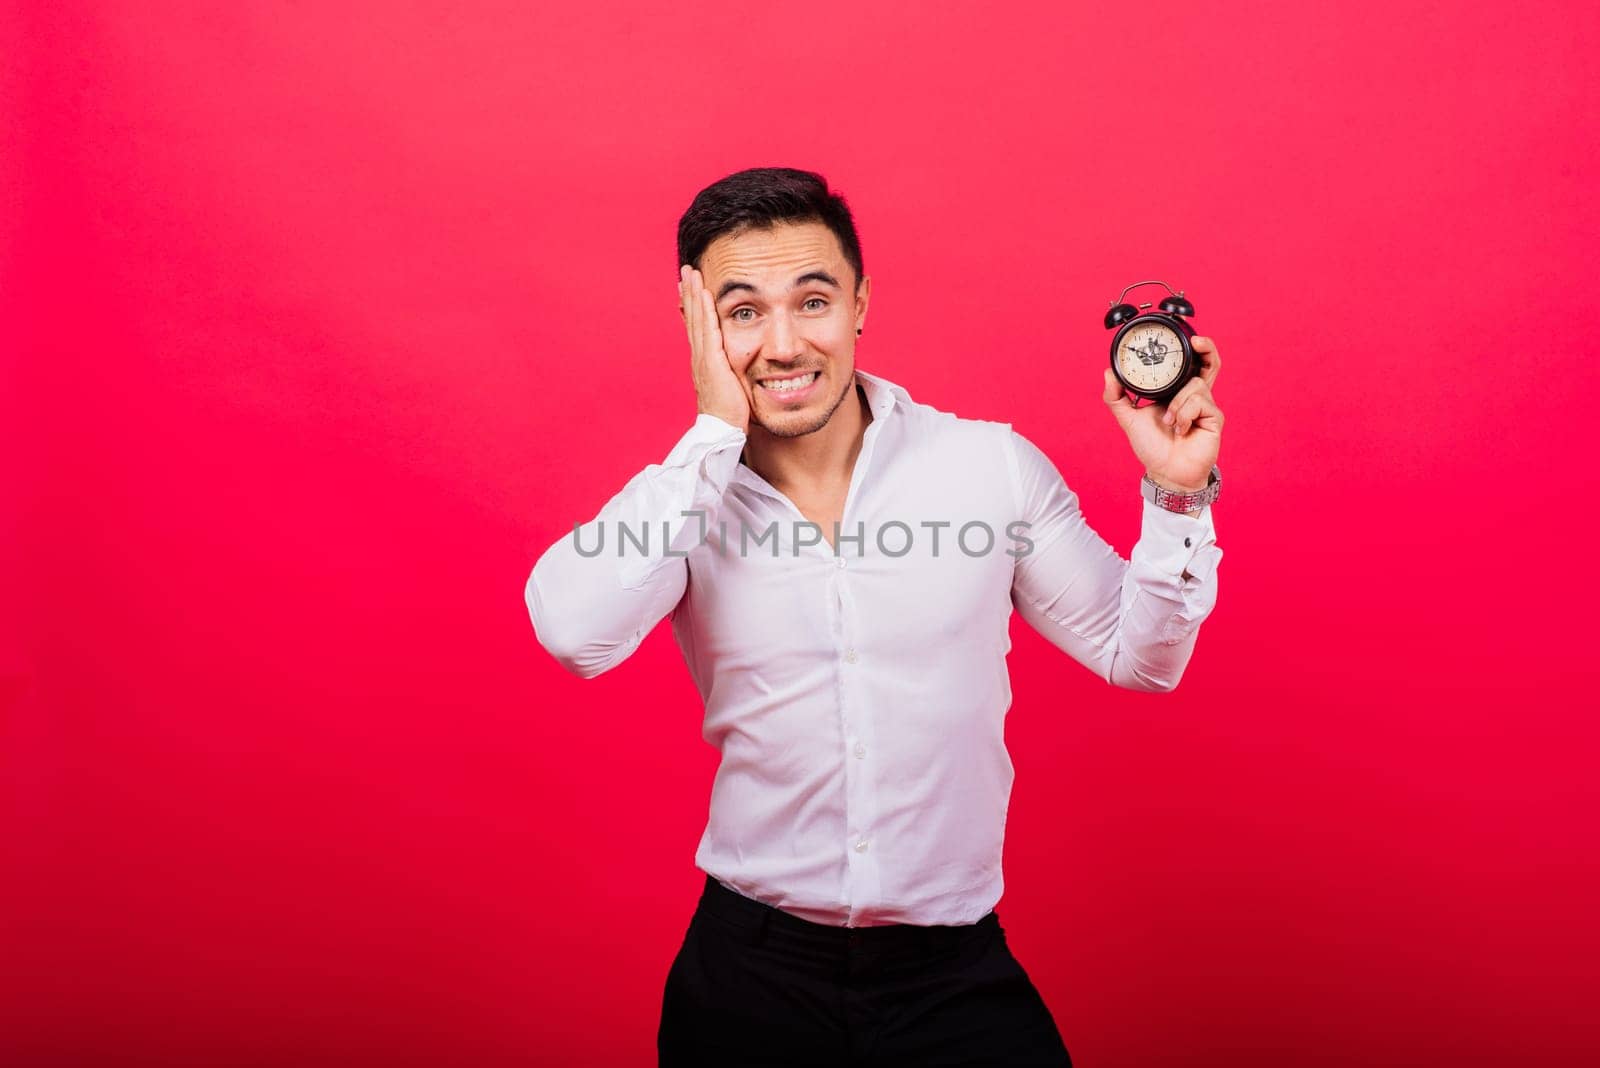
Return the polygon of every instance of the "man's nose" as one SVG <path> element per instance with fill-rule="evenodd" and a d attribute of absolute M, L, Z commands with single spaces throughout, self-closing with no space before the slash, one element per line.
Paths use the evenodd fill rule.
<path fill-rule="evenodd" d="M 803 350 L 799 331 L 789 315 L 779 314 L 771 319 L 772 327 L 768 340 L 769 356 L 774 359 L 789 360 L 798 357 Z"/>

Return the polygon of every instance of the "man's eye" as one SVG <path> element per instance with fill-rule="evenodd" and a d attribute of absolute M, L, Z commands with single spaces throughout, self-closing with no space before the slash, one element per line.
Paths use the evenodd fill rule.
<path fill-rule="evenodd" d="M 742 322 L 749 322 L 749 318 L 744 317 L 744 313 L 749 313 L 752 317 L 754 314 L 754 310 L 747 307 L 742 307 L 734 310 L 730 315 L 729 318 L 735 321 Z"/>
<path fill-rule="evenodd" d="M 819 309 L 827 306 L 827 302 L 824 298 L 814 297 L 809 299 L 805 302 L 805 306 L 809 306 L 815 304 L 819 306 Z"/>

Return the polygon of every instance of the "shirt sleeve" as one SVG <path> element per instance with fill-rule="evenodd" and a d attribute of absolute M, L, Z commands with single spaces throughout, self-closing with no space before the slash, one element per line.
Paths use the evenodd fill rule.
<path fill-rule="evenodd" d="M 538 640 L 568 671 L 590 679 L 626 660 L 655 625 L 681 600 L 687 583 L 686 553 L 716 524 L 721 503 L 745 444 L 745 432 L 716 416 L 702 412 L 661 463 L 650 465 L 631 479 L 589 522 L 578 524 L 539 557 L 525 585 L 525 601 Z"/>
<path fill-rule="evenodd" d="M 1008 427 L 1008 456 L 1018 507 L 1033 547 L 1015 559 L 1012 598 L 1015 608 L 1042 636 L 1114 686 L 1162 693 L 1176 688 L 1195 647 L 1200 625 L 1214 608 L 1221 550 L 1217 545 L 1211 505 L 1196 516 L 1168 511 L 1143 498 L 1141 536 L 1126 561 L 1085 522 L 1075 495 L 1052 462 L 1029 440 Z"/>

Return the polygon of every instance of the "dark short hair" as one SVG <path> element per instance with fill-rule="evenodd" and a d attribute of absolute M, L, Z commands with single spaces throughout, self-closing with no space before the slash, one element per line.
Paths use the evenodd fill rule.
<path fill-rule="evenodd" d="M 679 221 L 677 239 L 678 265 L 688 264 L 698 269 L 703 252 L 717 237 L 750 229 L 770 229 L 777 223 L 820 221 L 837 236 L 843 255 L 854 271 L 858 287 L 864 273 L 860 245 L 851 212 L 842 196 L 830 190 L 824 177 L 813 172 L 787 168 L 751 168 L 728 175 L 699 192 Z"/>

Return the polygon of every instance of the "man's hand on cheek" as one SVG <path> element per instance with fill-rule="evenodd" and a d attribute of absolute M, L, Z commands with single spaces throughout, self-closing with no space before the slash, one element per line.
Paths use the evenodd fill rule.
<path fill-rule="evenodd" d="M 713 415 L 744 431 L 748 431 L 752 401 L 742 379 L 733 369 L 724 345 L 719 320 L 711 294 L 705 287 L 699 271 L 685 263 L 680 269 L 679 296 L 691 349 L 691 373 L 697 397 L 698 412 Z"/>

